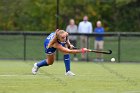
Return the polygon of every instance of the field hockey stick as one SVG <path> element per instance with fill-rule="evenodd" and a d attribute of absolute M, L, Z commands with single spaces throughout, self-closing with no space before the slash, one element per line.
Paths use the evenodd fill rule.
<path fill-rule="evenodd" d="M 95 50 L 89 50 L 89 52 L 92 52 L 105 54 L 112 54 L 112 51 L 110 50 L 103 51 Z"/>
<path fill-rule="evenodd" d="M 104 51 L 103 49 L 103 51 L 95 50 L 90 49 L 89 52 L 92 52 L 105 54 L 112 54 L 112 50 L 108 50 Z M 74 47 L 73 49 L 79 49 L 75 47 Z"/>

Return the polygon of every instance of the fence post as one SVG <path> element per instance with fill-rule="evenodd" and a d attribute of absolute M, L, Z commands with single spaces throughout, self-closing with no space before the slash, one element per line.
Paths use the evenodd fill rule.
<path fill-rule="evenodd" d="M 56 12 L 56 29 L 59 29 L 59 0 L 57 0 L 56 5 L 57 3 Z M 56 59 L 58 62 L 59 58 L 59 54 L 57 49 L 56 51 Z"/>
<path fill-rule="evenodd" d="M 89 38 L 87 34 L 87 48 L 89 48 Z M 86 57 L 87 63 L 89 61 L 88 52 L 86 53 Z"/>
<path fill-rule="evenodd" d="M 118 62 L 120 62 L 121 50 L 121 35 L 122 34 L 118 33 Z"/>
<path fill-rule="evenodd" d="M 24 58 L 24 62 L 26 59 L 26 34 L 23 34 L 24 40 L 24 46 L 23 44 L 24 48 L 23 52 Z"/>

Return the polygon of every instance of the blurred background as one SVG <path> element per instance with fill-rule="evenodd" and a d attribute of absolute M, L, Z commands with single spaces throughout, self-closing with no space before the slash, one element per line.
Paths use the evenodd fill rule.
<path fill-rule="evenodd" d="M 43 42 L 47 35 L 52 32 L 57 28 L 64 29 L 64 31 L 69 23 L 69 21 L 72 17 L 75 21 L 76 26 L 83 20 L 83 16 L 86 15 L 88 16 L 90 22 L 92 23 L 93 29 L 96 27 L 96 22 L 100 19 L 105 30 L 105 37 L 104 41 L 105 41 L 104 49 L 112 49 L 113 53 L 112 55 L 104 55 L 105 61 L 110 61 L 110 58 L 115 57 L 118 62 L 140 62 L 139 54 L 140 46 L 139 48 L 140 42 L 140 0 L 0 0 L 0 59 L 21 59 L 25 60 L 30 59 L 37 60 L 44 59 L 45 55 L 43 47 Z M 93 33 L 91 34 L 87 34 L 88 40 L 88 48 L 94 49 L 94 38 L 95 34 Z M 93 61 L 95 54 L 89 52 L 87 56 L 87 61 Z M 57 52 L 56 60 L 61 60 L 62 58 L 61 53 Z M 79 34 L 72 34 L 78 37 L 83 34 L 77 33 Z M 79 41 L 78 43 L 76 47 L 80 47 Z M 81 55 L 78 55 L 79 60 L 80 59 Z"/>

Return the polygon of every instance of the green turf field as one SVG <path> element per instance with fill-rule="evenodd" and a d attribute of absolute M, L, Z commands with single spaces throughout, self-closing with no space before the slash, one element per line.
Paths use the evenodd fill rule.
<path fill-rule="evenodd" d="M 25 61 L 27 62 L 21 61 L 7 61 L 1 60 L 0 63 L 0 93 L 140 93 L 140 64 L 136 63 L 107 63 L 79 62 L 72 62 L 72 71 L 77 75 L 73 77 L 69 77 L 64 75 L 64 71 L 65 71 L 63 62 L 55 62 L 52 66 L 41 68 L 39 74 L 35 75 L 31 75 L 31 69 L 34 62 L 32 61 Z"/>

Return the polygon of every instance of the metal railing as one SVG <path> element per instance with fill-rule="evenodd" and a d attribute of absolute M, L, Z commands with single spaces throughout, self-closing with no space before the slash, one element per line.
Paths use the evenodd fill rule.
<path fill-rule="evenodd" d="M 43 40 L 49 35 L 49 33 L 43 32 L 28 32 L 30 31 L 24 32 L 19 31 L 17 32 L 12 32 L 2 31 L 4 32 L 0 32 L 0 48 L 1 52 L 0 55 L 0 59 L 21 59 L 25 60 L 32 59 L 42 59 L 40 58 L 36 58 L 37 56 L 33 55 L 36 57 L 29 57 L 29 55 L 32 55 L 36 53 L 29 53 L 28 50 L 29 52 L 32 48 L 36 48 L 34 49 L 40 51 L 43 51 Z M 132 60 L 122 60 L 123 56 L 122 53 L 124 54 L 125 47 L 124 49 L 123 47 L 129 46 L 129 39 L 133 40 L 130 43 L 131 44 L 133 45 L 134 42 L 135 46 L 136 47 L 131 47 L 134 48 L 130 50 L 126 50 L 127 52 L 130 51 L 134 50 L 136 53 L 136 54 L 140 54 L 138 53 L 137 52 L 139 48 L 138 48 L 140 40 L 140 33 L 136 32 L 137 33 L 131 32 L 107 32 L 104 34 L 103 35 L 105 39 L 106 49 L 112 48 L 113 49 L 114 47 L 114 51 L 112 51 L 116 54 L 114 56 L 116 57 L 118 62 L 125 61 L 140 61 L 140 59 L 139 58 Z M 87 39 L 89 43 L 87 43 L 87 47 L 89 48 L 93 48 L 93 42 L 92 44 L 90 43 L 94 41 L 94 37 L 100 35 L 95 33 L 89 34 L 76 33 L 74 34 L 68 34 L 70 35 L 74 35 L 78 37 L 81 36 L 87 36 Z M 56 55 L 56 59 L 59 60 L 61 59 L 61 56 L 59 52 L 57 52 Z M 87 55 L 87 61 L 92 61 L 89 59 L 92 59 L 88 53 Z M 41 45 L 37 44 L 33 44 L 31 43 L 36 42 L 41 43 Z M 128 53 L 129 54 L 125 57 L 133 56 L 131 57 L 135 56 Z M 17 41 L 16 43 L 14 37 L 18 37 Z M 14 49 L 17 47 L 18 47 L 20 51 L 17 50 L 17 51 Z M 44 55 L 43 52 L 42 52 L 38 55 Z M 38 47 L 41 47 L 42 49 L 38 49 Z M 105 58 L 109 59 L 107 61 L 111 58 L 107 57 Z M 19 46 L 20 44 L 21 46 L 21 48 L 19 48 Z M 15 57 L 12 56 L 14 53 Z M 16 52 L 15 52 L 11 50 L 15 50 Z M 34 52 L 34 50 L 30 51 L 33 52 Z M 34 39 L 31 37 L 35 37 Z M 10 43 L 13 42 L 11 46 L 11 44 Z M 10 45 L 10 48 L 9 46 L 6 45 Z M 7 50 L 8 52 L 6 55 Z M 138 44 L 136 43 L 137 41 L 138 43 Z M 13 45 L 15 45 L 16 46 L 12 46 Z M 114 43 L 115 45 L 112 44 Z M 6 46 L 1 46 L 4 45 Z M 111 47 L 109 46 L 112 45 Z M 126 42 L 126 46 L 125 44 Z M 80 47 L 79 45 L 78 47 Z M 41 40 L 38 40 L 39 39 Z M 115 41 L 112 41 L 113 40 Z M 19 45 L 18 44 L 19 42 Z M 9 56 L 8 54 L 9 53 Z M 18 54 L 15 54 L 16 53 Z M 80 59 L 80 56 L 79 57 Z"/>

